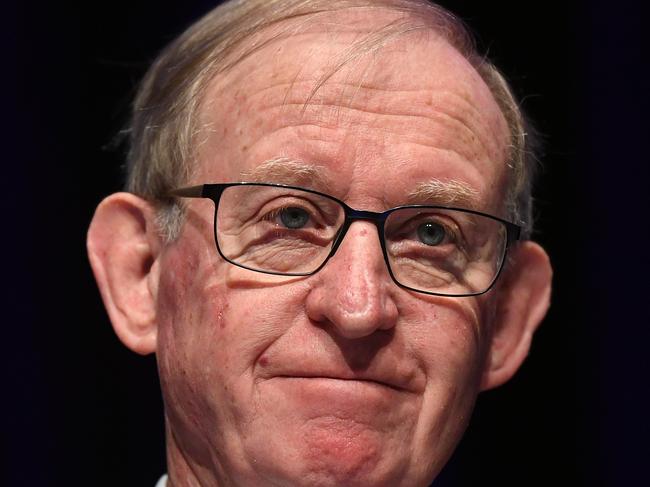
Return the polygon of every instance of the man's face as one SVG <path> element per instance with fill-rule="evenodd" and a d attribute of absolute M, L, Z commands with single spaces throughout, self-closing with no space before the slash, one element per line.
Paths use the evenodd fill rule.
<path fill-rule="evenodd" d="M 399 288 L 389 277 L 374 224 L 354 222 L 333 258 L 317 274 L 304 278 L 278 278 L 237 268 L 218 257 L 213 240 L 213 204 L 206 200 L 191 200 L 181 237 L 162 252 L 158 290 L 158 355 L 171 447 L 204 476 L 211 471 L 237 485 L 426 485 L 446 461 L 465 428 L 480 384 L 489 340 L 494 291 L 478 298 L 444 298 L 415 293 Z M 403 204 L 416 185 L 433 180 L 459 182 L 473 189 L 477 209 L 500 216 L 505 177 L 504 154 L 508 127 L 485 85 L 461 55 L 431 32 L 404 35 L 345 65 L 316 89 L 318 80 L 345 55 L 351 44 L 394 18 L 387 14 L 360 25 L 331 16 L 333 22 L 312 25 L 290 39 L 277 40 L 235 66 L 228 74 L 212 81 L 203 100 L 198 165 L 191 184 L 252 180 L 295 184 L 327 192 L 355 208 L 379 212 Z"/>

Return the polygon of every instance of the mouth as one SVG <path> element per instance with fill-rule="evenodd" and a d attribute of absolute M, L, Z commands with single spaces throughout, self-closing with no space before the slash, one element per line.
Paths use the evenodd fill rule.
<path fill-rule="evenodd" d="M 275 380 L 285 382 L 287 386 L 300 385 L 314 389 L 321 388 L 325 390 L 335 389 L 342 392 L 346 390 L 352 391 L 359 390 L 395 393 L 421 395 L 424 388 L 424 376 L 415 364 L 386 355 L 368 363 L 366 367 L 354 367 L 334 356 L 325 357 L 300 353 L 288 353 L 281 356 L 270 356 L 266 354 L 261 355 L 257 361 L 254 376 L 259 380 Z"/>
<path fill-rule="evenodd" d="M 378 389 L 389 389 L 396 392 L 403 393 L 413 393 L 409 389 L 386 381 L 363 377 L 347 377 L 327 375 L 287 374 L 283 374 L 270 377 L 272 378 L 297 381 L 319 383 L 322 385 L 328 385 L 332 387 L 352 388 L 355 387 L 359 388 L 368 387 Z"/>

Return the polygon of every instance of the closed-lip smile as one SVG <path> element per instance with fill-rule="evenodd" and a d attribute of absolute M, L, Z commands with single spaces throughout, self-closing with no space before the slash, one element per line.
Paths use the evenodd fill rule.
<path fill-rule="evenodd" d="M 404 387 L 395 385 L 388 382 L 370 378 L 356 377 L 343 377 L 327 375 L 307 375 L 303 374 L 287 375 L 282 374 L 273 377 L 277 378 L 292 379 L 303 379 L 307 380 L 312 379 L 317 379 L 337 381 L 342 381 L 364 383 L 377 386 L 386 387 L 399 392 L 412 392 Z"/>

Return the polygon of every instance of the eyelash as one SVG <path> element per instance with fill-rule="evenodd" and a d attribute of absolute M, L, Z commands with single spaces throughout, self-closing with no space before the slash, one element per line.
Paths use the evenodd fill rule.
<path fill-rule="evenodd" d="M 313 212 L 309 209 L 304 207 L 306 205 L 294 204 L 284 204 L 276 208 L 267 212 L 262 216 L 261 220 L 268 221 L 272 223 L 277 223 L 277 220 L 280 216 L 281 212 L 289 208 L 299 208 L 305 211 L 309 216 L 309 221 L 312 225 L 316 226 L 317 222 Z"/>

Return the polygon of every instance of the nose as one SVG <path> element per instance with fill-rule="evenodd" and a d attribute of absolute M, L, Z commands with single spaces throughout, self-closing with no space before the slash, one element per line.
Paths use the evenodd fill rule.
<path fill-rule="evenodd" d="M 313 276 L 314 282 L 306 301 L 306 312 L 311 320 L 334 328 L 335 332 L 345 338 L 356 339 L 370 335 L 379 330 L 389 330 L 395 326 L 398 316 L 398 309 L 395 303 L 393 293 L 397 292 L 388 272 L 379 241 L 376 227 L 373 223 L 366 221 L 357 221 L 352 224 L 335 254 L 321 270 Z"/>

